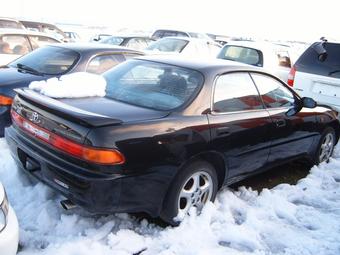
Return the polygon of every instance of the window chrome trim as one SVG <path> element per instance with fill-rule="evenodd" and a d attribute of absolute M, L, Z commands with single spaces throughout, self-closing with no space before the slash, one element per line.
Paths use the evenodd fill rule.
<path fill-rule="evenodd" d="M 217 81 L 221 76 L 236 73 L 244 73 L 250 76 L 251 80 L 253 81 L 251 76 L 250 75 L 248 70 L 234 70 L 236 71 L 231 71 L 220 74 L 215 77 L 213 83 L 211 95 L 210 106 L 210 111 L 211 115 L 217 115 L 215 116 L 224 115 L 228 115 L 238 113 L 257 112 L 267 111 L 268 112 L 264 104 L 263 103 L 261 95 L 259 94 L 259 97 L 262 103 L 263 107 L 263 109 L 256 109 L 246 110 L 227 112 L 218 112 L 214 111 L 213 105 L 214 105 L 215 90 Z M 257 88 L 255 84 L 254 83 L 254 87 L 258 93 L 259 93 Z"/>

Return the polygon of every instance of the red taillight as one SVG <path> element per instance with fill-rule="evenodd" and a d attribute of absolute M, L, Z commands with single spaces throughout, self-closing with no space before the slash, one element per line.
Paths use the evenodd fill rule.
<path fill-rule="evenodd" d="M 8 106 L 12 104 L 13 100 L 12 98 L 0 95 L 0 106 Z"/>
<path fill-rule="evenodd" d="M 297 67 L 293 66 L 290 71 L 288 75 L 288 82 L 287 80 L 288 85 L 292 87 L 294 86 L 294 82 L 296 70 L 296 68 Z"/>
<path fill-rule="evenodd" d="M 104 164 L 116 165 L 125 163 L 125 159 L 123 155 L 118 151 L 114 149 L 102 149 L 91 147 L 81 145 L 69 140 L 59 136 L 45 129 L 38 126 L 27 120 L 13 110 L 11 110 L 12 119 L 19 127 L 33 135 L 39 139 L 49 144 L 58 149 L 71 155 L 85 160 L 91 162 L 95 163 Z"/>

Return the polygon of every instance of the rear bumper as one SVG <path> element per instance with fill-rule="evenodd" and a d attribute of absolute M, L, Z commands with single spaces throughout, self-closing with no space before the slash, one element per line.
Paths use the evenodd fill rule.
<path fill-rule="evenodd" d="M 0 106 L 0 137 L 3 137 L 4 135 L 4 131 L 5 127 L 9 126 L 11 124 L 10 113 L 10 106 Z"/>
<path fill-rule="evenodd" d="M 35 177 L 63 195 L 74 203 L 93 213 L 105 214 L 116 212 L 145 212 L 156 218 L 159 214 L 161 209 L 163 199 L 170 181 L 169 175 L 165 174 L 160 174 L 164 171 L 146 171 L 138 175 L 125 175 L 96 173 L 96 169 L 92 170 L 93 174 L 89 176 L 90 169 L 82 169 L 81 162 L 77 164 L 72 163 L 59 156 L 53 149 L 47 149 L 37 144 L 25 134 L 17 130 L 13 126 L 6 129 L 5 133 L 6 139 L 12 154 L 19 168 L 29 174 Z M 83 172 L 85 174 L 78 174 Z"/>
<path fill-rule="evenodd" d="M 18 223 L 17 218 L 12 207 L 9 207 L 8 217 L 8 221 L 6 226 L 4 230 L 0 233 L 0 253 L 2 254 L 11 255 L 15 255 L 17 251 L 19 239 L 19 227 Z"/>

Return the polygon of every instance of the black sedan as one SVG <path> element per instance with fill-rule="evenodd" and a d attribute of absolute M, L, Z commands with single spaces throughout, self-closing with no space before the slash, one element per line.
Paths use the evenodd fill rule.
<path fill-rule="evenodd" d="M 107 81 L 106 96 L 100 97 L 56 100 L 27 89 L 18 90 L 11 112 L 13 125 L 6 130 L 6 139 L 20 168 L 42 181 L 69 199 L 62 201 L 63 208 L 70 208 L 77 204 L 94 213 L 128 212 L 146 212 L 155 217 L 159 216 L 166 221 L 172 223 L 186 215 L 191 207 L 196 207 L 199 212 L 207 201 L 214 200 L 218 189 L 276 165 L 299 158 L 304 158 L 315 164 L 329 160 L 339 136 L 339 123 L 336 112 L 324 107 L 316 107 L 316 102 L 309 98 L 301 98 L 282 81 L 254 67 L 227 61 L 215 60 L 210 62 L 156 56 L 132 59 L 103 74 Z"/>
<path fill-rule="evenodd" d="M 58 77 L 67 73 L 80 72 L 88 72 L 100 74 L 107 70 L 131 57 L 143 55 L 141 52 L 125 48 L 104 45 L 82 44 L 59 44 L 40 48 L 12 62 L 5 66 L 0 66 L 0 137 L 4 136 L 4 127 L 10 125 L 10 106 L 15 95 L 14 88 L 26 87 L 33 81 L 44 80 L 53 77 Z"/>

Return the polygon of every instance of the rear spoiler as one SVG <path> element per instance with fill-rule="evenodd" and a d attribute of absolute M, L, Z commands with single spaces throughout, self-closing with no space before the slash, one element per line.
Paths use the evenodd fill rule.
<path fill-rule="evenodd" d="M 67 120 L 78 123 L 85 126 L 92 127 L 99 127 L 113 125 L 118 125 L 122 123 L 122 120 L 110 118 L 110 117 L 87 111 L 74 107 L 55 99 L 45 96 L 34 91 L 30 89 L 24 88 L 19 89 L 14 89 L 18 97 L 42 109 L 52 113 Z"/>

